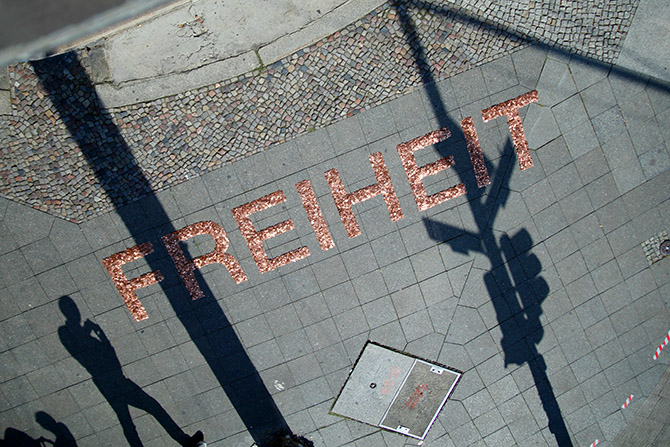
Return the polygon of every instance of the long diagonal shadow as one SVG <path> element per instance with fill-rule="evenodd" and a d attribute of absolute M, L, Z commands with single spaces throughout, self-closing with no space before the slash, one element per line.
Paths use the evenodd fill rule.
<path fill-rule="evenodd" d="M 474 176 L 465 175 L 465 171 L 457 171 L 461 182 L 466 185 L 468 202 L 477 227 L 478 232 L 465 232 L 469 237 L 449 238 L 449 235 L 463 233 L 463 230 L 428 218 L 423 219 L 427 229 L 432 238 L 451 245 L 452 250 L 463 253 L 482 253 L 490 260 L 491 272 L 486 273 L 483 278 L 494 307 L 503 337 L 501 341 L 506 366 L 510 364 L 528 364 L 552 433 L 560 446 L 573 446 L 552 387 L 547 375 L 547 368 L 543 357 L 536 348 L 543 335 L 542 325 L 539 319 L 542 312 L 541 304 L 549 292 L 548 284 L 540 275 L 542 267 L 538 258 L 530 252 L 533 242 L 527 230 L 523 229 L 510 238 L 505 235 L 498 241 L 491 225 L 509 198 L 509 183 L 514 149 L 508 138 L 504 154 L 493 174 L 493 182 L 484 195 L 473 182 Z M 396 11 L 416 66 L 419 72 L 434 115 L 442 127 L 447 127 L 453 132 L 457 132 L 461 127 L 450 118 L 430 69 L 430 65 L 406 5 L 402 0 L 392 0 L 391 5 Z M 445 15 L 449 10 L 424 2 L 420 4 Z M 519 261 L 523 271 L 515 271 L 506 266 L 511 261 Z M 444 152 L 446 144 L 437 144 L 437 151 Z"/>
<path fill-rule="evenodd" d="M 627 68 L 602 61 L 576 52 L 566 44 L 552 41 L 546 37 L 530 36 L 526 33 L 513 28 L 514 23 L 499 21 L 495 18 L 486 18 L 467 12 L 467 8 L 452 9 L 434 4 L 428 1 L 412 0 L 413 9 L 428 11 L 434 14 L 455 18 L 462 22 L 467 23 L 492 33 L 498 33 L 502 30 L 508 35 L 529 43 L 544 50 L 569 56 L 574 60 L 614 73 L 619 77 L 633 81 L 645 83 L 652 87 L 667 89 L 667 81 L 656 79 Z M 653 62 L 631 55 L 639 65 L 650 64 Z M 405 3 L 401 0 L 394 0 L 398 4 Z"/>
<path fill-rule="evenodd" d="M 152 190 L 150 183 L 140 168 L 113 120 L 102 104 L 88 76 L 73 51 L 32 63 L 36 73 L 75 141 L 137 244 L 145 243 L 151 230 L 160 224 L 164 235 L 175 231 L 166 212 Z M 168 287 L 164 281 L 159 283 L 164 293 L 190 337 L 206 361 L 254 440 L 260 446 L 266 446 L 274 435 L 291 433 L 288 426 L 216 299 L 200 275 L 200 284 L 205 296 L 194 302 L 193 307 L 199 306 L 200 313 L 212 327 L 202 326 L 198 318 L 181 311 L 189 306 L 190 298 L 185 288 Z M 135 208 L 124 206 L 141 196 L 147 196 L 142 204 L 151 211 L 148 222 L 138 218 Z M 165 265 L 151 255 L 145 258 L 151 270 L 165 269 Z M 115 142 L 115 151 L 102 154 L 98 146 L 101 141 Z"/>

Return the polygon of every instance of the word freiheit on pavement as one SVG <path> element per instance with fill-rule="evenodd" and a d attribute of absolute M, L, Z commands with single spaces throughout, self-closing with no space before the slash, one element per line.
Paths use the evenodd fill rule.
<path fill-rule="evenodd" d="M 230 243 L 224 229 L 215 222 L 203 221 L 188 226 L 161 237 L 162 241 L 192 299 L 197 299 L 205 296 L 195 277 L 195 270 L 214 263 L 223 265 L 237 284 L 248 280 L 239 262 L 230 254 L 226 253 Z M 285 192 L 279 190 L 230 210 L 246 242 L 260 273 L 265 273 L 310 256 L 309 248 L 304 246 L 272 258 L 268 256 L 262 244 L 267 240 L 294 229 L 293 221 L 289 219 L 264 229 L 256 229 L 251 220 L 252 215 L 286 201 Z M 340 217 L 349 238 L 358 237 L 361 231 L 353 211 L 353 206 L 372 198 L 381 195 L 387 207 L 391 221 L 396 222 L 404 216 L 381 151 L 368 156 L 377 182 L 353 192 L 346 191 L 337 169 L 329 169 L 324 174 Z M 419 211 L 424 211 L 466 193 L 465 185 L 460 183 L 431 195 L 427 194 L 422 180 L 455 165 L 452 155 L 418 167 L 414 152 L 445 140 L 452 135 L 447 126 L 397 146 L 397 151 Z M 129 280 L 122 269 L 123 265 L 139 259 L 153 252 L 154 248 L 150 242 L 145 242 L 103 259 L 103 264 L 136 322 L 149 318 L 135 291 L 162 281 L 164 277 L 158 269 Z M 534 90 L 481 111 L 484 122 L 506 116 L 521 171 L 530 168 L 533 164 L 519 111 L 523 107 L 538 100 L 538 92 Z M 328 250 L 336 246 L 309 179 L 296 183 L 296 188 L 321 250 Z M 465 117 L 460 123 L 478 187 L 485 187 L 491 183 L 472 117 Z M 189 260 L 178 244 L 197 235 L 210 235 L 216 244 L 213 251 Z"/>

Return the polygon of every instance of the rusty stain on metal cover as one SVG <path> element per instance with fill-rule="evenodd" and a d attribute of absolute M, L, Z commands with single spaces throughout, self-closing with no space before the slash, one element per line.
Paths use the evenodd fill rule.
<path fill-rule="evenodd" d="M 369 341 L 364 347 L 355 365 L 334 404 L 331 413 L 423 440 L 440 411 L 453 391 L 461 376 L 461 372 L 445 366 L 435 364 Z"/>

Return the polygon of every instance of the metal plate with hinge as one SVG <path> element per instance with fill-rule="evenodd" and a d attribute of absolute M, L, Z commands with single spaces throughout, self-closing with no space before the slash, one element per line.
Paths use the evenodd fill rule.
<path fill-rule="evenodd" d="M 437 416 L 456 386 L 462 373 L 448 367 L 431 363 L 377 344 L 368 342 L 363 349 L 346 382 L 334 404 L 331 413 L 342 416 L 419 439 L 424 439 Z"/>

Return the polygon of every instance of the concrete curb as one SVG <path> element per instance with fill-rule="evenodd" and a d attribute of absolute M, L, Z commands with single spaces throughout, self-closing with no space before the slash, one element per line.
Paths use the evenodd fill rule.
<path fill-rule="evenodd" d="M 7 67 L 0 67 L 0 115 L 9 115 L 12 113 L 11 104 L 11 99 L 9 89 L 9 80 Z"/>
<path fill-rule="evenodd" d="M 125 3 L 92 16 L 81 22 L 70 24 L 49 34 L 40 36 L 29 42 L 13 45 L 0 49 L 0 65 L 5 65 L 23 60 L 32 60 L 44 57 L 45 54 L 65 51 L 79 45 L 96 39 L 100 35 L 108 33 L 110 29 L 113 29 L 133 21 L 138 17 L 143 21 L 148 16 L 163 14 L 166 7 L 172 7 L 174 4 L 166 5 L 161 4 L 162 0 L 150 0 L 142 1 L 130 0 Z M 176 0 L 183 2 L 188 0 Z"/>
<path fill-rule="evenodd" d="M 621 53 L 614 63 L 618 66 L 648 75 L 663 82 L 670 83 L 670 54 L 666 45 L 650 44 L 648 42 L 666 42 L 670 34 L 670 8 L 665 7 L 657 0 L 641 0 L 635 14 L 630 30 L 627 34 L 623 44 Z"/>
<path fill-rule="evenodd" d="M 323 14 L 320 18 L 296 30 L 270 42 L 256 46 L 253 42 L 248 50 L 231 57 L 215 61 L 192 70 L 172 72 L 166 75 L 116 84 L 108 83 L 95 85 L 97 92 L 106 107 L 111 108 L 149 101 L 209 85 L 247 73 L 275 62 L 343 28 L 383 4 L 384 0 L 350 0 Z"/>

